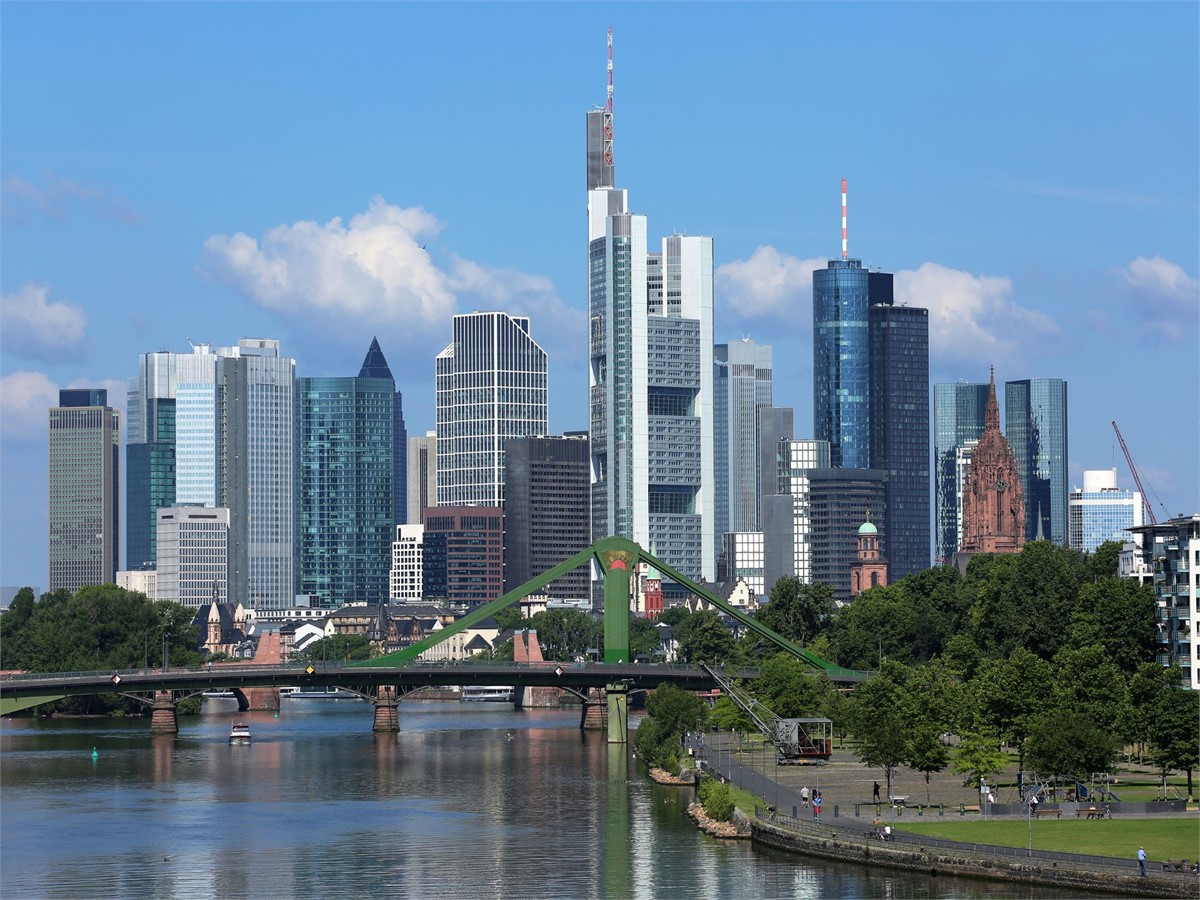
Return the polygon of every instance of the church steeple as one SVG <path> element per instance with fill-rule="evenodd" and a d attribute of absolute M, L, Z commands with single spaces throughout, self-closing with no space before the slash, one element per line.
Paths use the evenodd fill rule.
<path fill-rule="evenodd" d="M 985 432 L 990 430 L 998 433 L 1000 430 L 998 404 L 996 396 L 994 373 L 994 366 L 990 368 L 990 382 L 985 414 Z"/>

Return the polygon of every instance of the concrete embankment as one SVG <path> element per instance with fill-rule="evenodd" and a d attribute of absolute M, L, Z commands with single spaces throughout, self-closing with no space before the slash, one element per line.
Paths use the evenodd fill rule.
<path fill-rule="evenodd" d="M 1162 897 L 1198 897 L 1197 878 L 1160 876 L 1154 873 L 1141 878 L 1134 863 L 1114 860 L 1108 865 L 1041 856 L 1030 858 L 1004 848 L 990 848 L 979 845 L 933 846 L 933 841 L 912 840 L 913 836 L 883 841 L 867 832 L 826 826 L 769 814 L 753 818 L 751 830 L 753 841 L 779 849 L 839 861 L 871 864 L 926 873 L 931 876 L 948 875 L 1051 885 L 1067 889 L 1109 894 Z"/>

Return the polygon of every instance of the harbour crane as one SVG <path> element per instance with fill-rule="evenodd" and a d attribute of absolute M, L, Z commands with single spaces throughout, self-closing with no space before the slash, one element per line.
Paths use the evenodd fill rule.
<path fill-rule="evenodd" d="M 1153 525 L 1159 523 L 1154 512 L 1147 489 L 1149 485 L 1144 482 L 1115 420 L 1111 423 L 1137 488 L 1141 495 L 1149 523 Z M 1166 513 L 1166 507 L 1155 492 L 1154 497 Z"/>

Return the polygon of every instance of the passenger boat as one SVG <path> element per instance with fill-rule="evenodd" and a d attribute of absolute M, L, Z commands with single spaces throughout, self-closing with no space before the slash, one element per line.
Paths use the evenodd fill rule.
<path fill-rule="evenodd" d="M 251 739 L 250 727 L 242 723 L 237 723 L 232 726 L 229 737 L 229 743 L 233 744 L 240 743 L 250 743 Z"/>
<path fill-rule="evenodd" d="M 226 690 L 215 689 L 203 692 L 203 697 L 210 699 L 228 699 L 233 698 L 236 696 L 232 690 Z"/>
<path fill-rule="evenodd" d="M 351 691 L 331 686 L 319 686 L 315 687 L 301 687 L 292 689 L 284 694 L 284 689 L 280 689 L 280 696 L 292 699 L 362 699 L 359 695 Z"/>
<path fill-rule="evenodd" d="M 513 698 L 513 686 L 495 686 L 469 685 L 462 688 L 462 700 L 474 702 L 511 702 Z"/>

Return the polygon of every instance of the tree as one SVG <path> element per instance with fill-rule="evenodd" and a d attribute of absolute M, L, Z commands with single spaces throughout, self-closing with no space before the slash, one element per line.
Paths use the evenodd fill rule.
<path fill-rule="evenodd" d="M 1060 714 L 1077 713 L 1106 731 L 1121 736 L 1129 734 L 1132 730 L 1127 681 L 1124 675 L 1101 645 L 1063 648 L 1054 659 L 1054 701 Z"/>
<path fill-rule="evenodd" d="M 769 591 L 769 602 L 761 607 L 756 616 L 759 621 L 783 637 L 800 644 L 806 644 L 824 631 L 834 608 L 832 587 L 823 583 L 806 584 L 794 576 L 785 576 L 778 579 Z"/>
<path fill-rule="evenodd" d="M 525 618 L 521 610 L 515 606 L 510 606 L 496 612 L 492 616 L 499 628 L 501 633 L 510 630 L 519 630 L 526 622 Z"/>
<path fill-rule="evenodd" d="M 642 657 L 652 660 L 661 648 L 658 629 L 653 619 L 631 613 L 629 629 L 629 645 L 632 659 L 637 660 Z"/>
<path fill-rule="evenodd" d="M 907 723 L 903 711 L 902 690 L 907 677 L 907 670 L 898 663 L 887 661 L 876 676 L 855 688 L 852 703 L 853 734 L 860 740 L 856 753 L 865 765 L 884 770 L 888 796 L 891 796 L 891 783 L 894 770 L 904 762 L 908 754 L 906 734 Z"/>
<path fill-rule="evenodd" d="M 964 786 L 973 786 L 978 789 L 984 782 L 1003 770 L 1008 763 L 1008 757 L 999 748 L 999 738 L 994 729 L 983 728 L 977 731 L 966 731 L 960 736 L 961 740 L 953 752 L 951 765 L 952 771 L 967 776 L 964 780 Z"/>
<path fill-rule="evenodd" d="M 738 705 L 725 695 L 717 698 L 716 702 L 708 714 L 707 721 L 707 728 L 728 732 L 739 731 L 748 731 L 754 727 L 750 720 Z"/>
<path fill-rule="evenodd" d="M 1071 622 L 1071 644 L 1075 646 L 1099 644 L 1122 672 L 1132 674 L 1141 664 L 1154 660 L 1156 635 L 1155 616 L 1156 602 L 1151 588 L 1132 580 L 1113 576 L 1098 579 L 1081 587 Z"/>
<path fill-rule="evenodd" d="M 1156 762 L 1163 772 L 1164 778 L 1169 769 L 1184 770 L 1187 778 L 1187 795 L 1190 800 L 1193 796 L 1193 771 L 1200 762 L 1200 695 L 1196 691 L 1184 688 L 1177 683 L 1159 694 L 1156 700 L 1149 730 L 1149 743 Z"/>
<path fill-rule="evenodd" d="M 1028 741 L 1027 757 L 1031 768 L 1043 775 L 1063 775 L 1085 780 L 1091 773 L 1107 771 L 1116 760 L 1120 742 L 1111 731 L 1097 724 L 1083 712 L 1058 710 L 1045 713 L 1033 721 Z"/>
<path fill-rule="evenodd" d="M 971 703 L 965 722 L 976 728 L 983 726 L 995 728 L 1003 741 L 1018 748 L 1018 767 L 1023 773 L 1025 743 L 1034 719 L 1052 702 L 1054 679 L 1052 666 L 1024 648 L 1017 648 L 1005 659 L 990 659 L 982 661 L 976 674 L 969 684 Z"/>
<path fill-rule="evenodd" d="M 718 821 L 729 821 L 732 817 L 735 807 L 731 791 L 728 785 L 709 777 L 704 779 L 699 786 L 698 795 L 705 812 L 711 819 Z"/>
<path fill-rule="evenodd" d="M 693 614 L 678 626 L 676 633 L 679 644 L 679 654 L 683 661 L 689 663 L 707 663 L 711 665 L 723 665 L 732 654 L 734 647 L 733 637 L 718 614 L 712 610 L 705 610 Z"/>
<path fill-rule="evenodd" d="M 914 770 L 922 773 L 926 782 L 927 804 L 930 804 L 930 781 L 932 773 L 942 771 L 949 763 L 949 750 L 942 740 L 940 730 L 928 723 L 924 723 L 913 728 L 909 734 L 904 763 Z"/>
<path fill-rule="evenodd" d="M 309 645 L 300 657 L 312 662 L 327 661 L 353 661 L 370 659 L 372 654 L 371 640 L 366 635 L 337 633 L 318 640 Z"/>
<path fill-rule="evenodd" d="M 812 716 L 816 708 L 816 690 L 815 679 L 800 660 L 790 654 L 782 652 L 763 662 L 759 670 L 759 676 L 754 682 L 754 693 L 767 707 L 781 717 L 790 718 Z"/>
<path fill-rule="evenodd" d="M 671 684 L 662 684 L 648 695 L 646 703 L 647 715 L 639 725 L 635 735 L 635 747 L 638 754 L 649 763 L 669 771 L 676 769 L 682 736 L 704 720 L 706 707 L 700 698 Z"/>
<path fill-rule="evenodd" d="M 585 656 L 590 648 L 603 648 L 603 625 L 600 619 L 580 610 L 570 609 L 566 610 L 549 610 L 537 613 L 529 620 L 528 627 L 537 631 L 539 642 L 545 659 L 566 661 Z"/>

